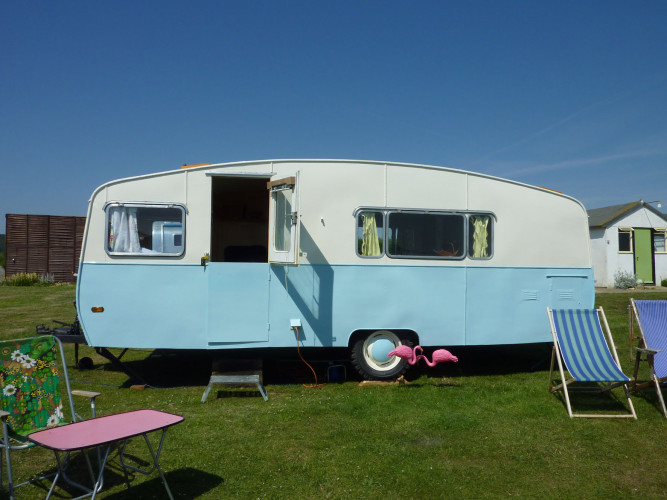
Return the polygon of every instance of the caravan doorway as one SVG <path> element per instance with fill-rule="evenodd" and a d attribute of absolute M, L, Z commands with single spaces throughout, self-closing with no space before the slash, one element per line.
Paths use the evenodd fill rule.
<path fill-rule="evenodd" d="M 267 192 L 267 179 L 229 176 L 216 176 L 212 178 L 211 223 L 211 262 L 268 262 L 269 204 Z"/>
<path fill-rule="evenodd" d="M 212 182 L 211 245 L 210 263 L 207 267 L 208 291 L 208 309 L 207 334 L 209 346 L 223 346 L 230 343 L 238 343 L 240 338 L 249 343 L 269 341 L 268 318 L 269 292 L 267 267 L 268 260 L 269 206 L 266 177 L 213 176 Z"/>

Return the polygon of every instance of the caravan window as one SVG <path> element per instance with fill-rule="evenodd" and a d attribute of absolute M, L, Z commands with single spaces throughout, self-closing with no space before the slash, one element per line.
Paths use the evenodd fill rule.
<path fill-rule="evenodd" d="M 381 257 L 384 253 L 384 213 L 377 211 L 361 211 L 357 217 L 357 252 L 359 256 L 366 257 Z"/>
<path fill-rule="evenodd" d="M 387 254 L 393 257 L 409 257 L 455 259 L 461 259 L 465 257 L 465 216 L 460 214 L 424 212 L 388 212 Z"/>
<path fill-rule="evenodd" d="M 272 195 L 275 207 L 275 232 L 274 247 L 276 251 L 283 252 L 289 252 L 291 245 L 291 235 L 293 223 L 292 220 L 292 214 L 293 210 L 291 204 L 292 192 L 289 188 L 273 191 Z"/>
<path fill-rule="evenodd" d="M 184 251 L 185 236 L 184 232 L 185 222 L 185 208 L 180 205 L 153 205 L 112 203 L 106 206 L 106 250 L 109 255 L 164 256 L 181 256 Z"/>
<path fill-rule="evenodd" d="M 468 216 L 468 256 L 472 259 L 486 259 L 491 258 L 493 251 L 493 219 L 490 215 L 480 214 L 472 214 Z"/>
<path fill-rule="evenodd" d="M 356 249 L 358 257 L 377 258 L 386 255 L 391 258 L 460 259 L 467 257 L 471 259 L 492 259 L 494 249 L 494 216 L 489 213 L 461 213 L 389 209 L 371 209 L 367 208 L 356 211 Z"/>

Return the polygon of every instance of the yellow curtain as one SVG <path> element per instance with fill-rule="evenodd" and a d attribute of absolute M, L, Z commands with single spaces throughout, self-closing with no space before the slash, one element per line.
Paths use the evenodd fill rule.
<path fill-rule="evenodd" d="M 472 257 L 477 258 L 485 258 L 489 256 L 488 251 L 488 230 L 489 216 L 473 216 L 472 219 L 474 231 L 473 234 L 473 253 Z"/>
<path fill-rule="evenodd" d="M 374 213 L 370 213 L 368 214 L 362 214 L 363 224 L 361 255 L 366 256 L 378 256 L 382 254 L 380 248 L 376 222 Z"/>

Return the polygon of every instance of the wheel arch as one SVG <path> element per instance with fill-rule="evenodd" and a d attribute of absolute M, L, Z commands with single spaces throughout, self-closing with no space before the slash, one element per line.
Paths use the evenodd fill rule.
<path fill-rule="evenodd" d="M 385 330 L 395 333 L 400 339 L 405 339 L 415 345 L 419 344 L 419 336 L 416 331 L 409 329 L 396 329 L 389 327 L 385 327 L 381 328 L 365 328 L 356 330 L 351 333 L 348 339 L 348 348 L 352 348 L 357 341 L 375 332 Z"/>

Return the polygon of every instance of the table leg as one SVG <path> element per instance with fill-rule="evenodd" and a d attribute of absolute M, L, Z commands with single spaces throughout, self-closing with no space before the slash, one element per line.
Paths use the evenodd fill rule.
<path fill-rule="evenodd" d="M 58 471 L 55 476 L 53 480 L 50 488 L 47 494 L 46 499 L 47 500 L 49 499 L 52 493 L 61 474 L 61 464 L 58 452 L 54 451 L 54 453 L 56 460 Z"/>
<path fill-rule="evenodd" d="M 103 482 L 103 475 L 106 464 L 109 454 L 111 450 L 112 444 L 108 444 L 104 453 L 103 459 L 100 465 L 100 469 L 99 474 L 97 480 L 94 485 L 93 490 L 92 497 L 90 498 L 94 499 L 97 493 L 101 490 Z M 99 454 L 98 457 L 99 459 Z"/>
<path fill-rule="evenodd" d="M 54 490 L 58 480 L 62 477 L 65 482 L 77 488 L 87 492 L 87 493 L 75 498 L 78 499 L 85 498 L 91 496 L 94 498 L 95 494 L 101 490 L 101 481 L 103 468 L 101 469 L 96 482 L 95 478 L 90 460 L 84 449 L 82 452 L 87 463 L 89 473 L 93 482 L 93 490 L 71 479 L 67 475 L 66 470 L 70 461 L 70 452 L 65 452 L 65 456 L 62 461 L 59 452 L 54 450 L 58 471 L 55 476 L 49 491 L 46 497 L 47 500 L 50 498 Z"/>
<path fill-rule="evenodd" d="M 167 429 L 164 427 L 158 446 L 157 453 L 154 451 L 146 433 L 142 434 L 147 446 L 153 460 L 153 465 L 150 470 L 146 470 L 124 463 L 124 454 L 126 441 L 121 449 L 120 458 L 121 465 L 125 468 L 146 475 L 150 474 L 157 469 L 170 499 L 175 500 L 171 492 L 163 472 L 159 464 L 159 459 L 165 438 Z"/>

